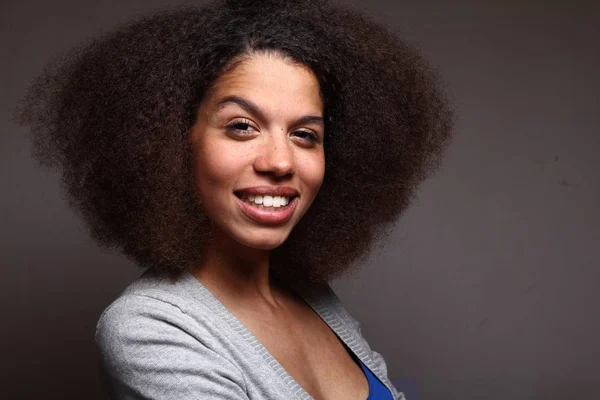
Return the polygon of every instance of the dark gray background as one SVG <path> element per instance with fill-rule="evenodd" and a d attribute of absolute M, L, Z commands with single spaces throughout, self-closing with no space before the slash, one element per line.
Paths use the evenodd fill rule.
<path fill-rule="evenodd" d="M 351 313 L 363 322 L 363 330 L 372 347 L 385 354 L 391 378 L 416 377 L 420 399 L 600 399 L 600 284 L 600 187 L 599 132 L 600 8 L 597 2 L 448 1 L 375 2 L 353 4 L 404 32 L 406 38 L 418 44 L 445 76 L 460 117 L 456 136 L 440 172 L 423 186 L 418 199 L 389 238 L 386 247 L 374 255 L 362 270 L 334 285 Z M 140 272 L 119 254 L 97 248 L 59 194 L 56 175 L 37 169 L 29 154 L 27 130 L 9 122 L 10 111 L 24 91 L 27 84 L 53 56 L 136 15 L 177 2 L 138 0 L 93 2 L 68 0 L 3 2 L 0 11 L 1 87 L 0 234 L 2 313 L 2 398 L 100 399 L 93 334 L 94 325 L 102 309 Z"/>

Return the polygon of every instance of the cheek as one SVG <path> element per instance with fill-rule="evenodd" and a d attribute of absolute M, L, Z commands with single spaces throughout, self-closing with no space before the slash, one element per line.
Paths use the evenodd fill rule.
<path fill-rule="evenodd" d="M 233 152 L 225 146 L 218 142 L 214 143 L 206 143 L 196 152 L 195 167 L 195 183 L 197 188 L 202 196 L 209 194 L 213 196 L 218 193 L 214 189 L 220 188 L 224 189 L 233 186 L 235 177 L 239 176 L 239 172 L 243 169 L 242 165 L 243 161 L 239 154 Z"/>
<path fill-rule="evenodd" d="M 302 161 L 302 166 L 299 170 L 301 180 L 305 183 L 305 185 L 312 190 L 315 197 L 323 181 L 325 170 L 325 161 L 324 156 L 322 153 L 306 159 Z"/>

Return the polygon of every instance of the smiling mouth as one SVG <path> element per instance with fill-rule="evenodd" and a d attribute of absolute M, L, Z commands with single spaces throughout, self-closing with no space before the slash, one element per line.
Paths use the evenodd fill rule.
<path fill-rule="evenodd" d="M 252 195 L 235 192 L 235 195 L 242 201 L 256 208 L 265 210 L 270 211 L 282 211 L 288 208 L 294 199 L 299 196 L 280 196 L 258 195 Z"/>

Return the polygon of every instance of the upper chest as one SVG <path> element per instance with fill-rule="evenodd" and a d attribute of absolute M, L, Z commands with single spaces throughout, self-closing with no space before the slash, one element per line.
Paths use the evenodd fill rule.
<path fill-rule="evenodd" d="M 288 312 L 275 316 L 265 313 L 249 311 L 235 313 L 239 319 L 298 384 L 315 399 L 365 400 L 369 393 L 368 383 L 362 370 L 353 359 L 340 339 L 306 303 L 295 302 L 288 305 Z"/>

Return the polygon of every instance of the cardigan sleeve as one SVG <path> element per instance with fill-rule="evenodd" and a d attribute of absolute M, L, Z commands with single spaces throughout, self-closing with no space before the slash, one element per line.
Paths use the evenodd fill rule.
<path fill-rule="evenodd" d="M 111 397 L 118 400 L 210 399 L 247 400 L 244 377 L 240 370 L 232 363 L 184 331 L 184 327 L 188 325 L 186 318 L 191 318 L 175 306 L 158 300 L 141 296 L 130 295 L 119 299 L 104 312 L 99 321 L 96 332 L 96 341 L 100 350 L 103 372 Z"/>

